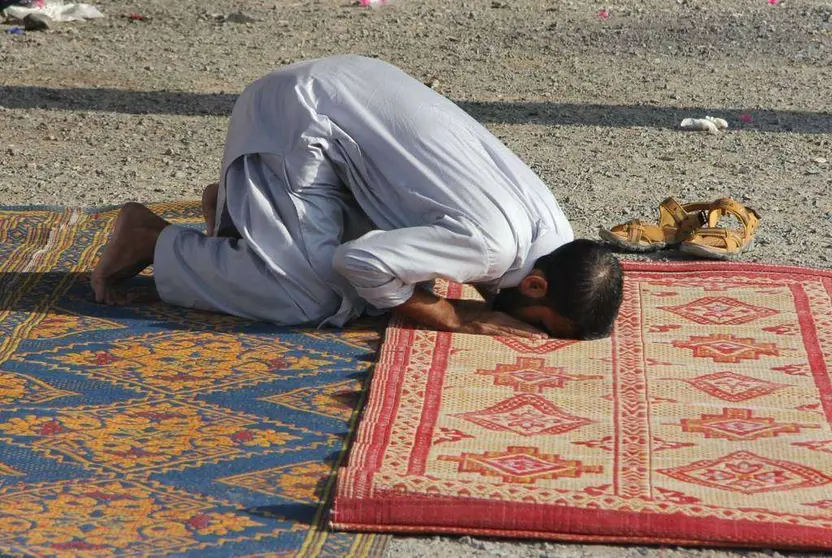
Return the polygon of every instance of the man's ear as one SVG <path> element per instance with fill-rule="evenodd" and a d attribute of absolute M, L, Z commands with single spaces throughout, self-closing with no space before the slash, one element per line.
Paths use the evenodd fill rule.
<path fill-rule="evenodd" d="M 548 283 L 543 272 L 537 269 L 532 269 L 530 273 L 522 280 L 519 286 L 520 292 L 524 295 L 531 298 L 541 298 L 546 296 L 548 288 Z"/>

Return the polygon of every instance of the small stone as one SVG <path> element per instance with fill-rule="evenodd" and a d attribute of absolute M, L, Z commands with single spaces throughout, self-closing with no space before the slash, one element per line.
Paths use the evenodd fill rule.
<path fill-rule="evenodd" d="M 52 135 L 48 135 L 47 138 L 50 141 L 57 141 L 58 138 L 56 136 Z"/>
<path fill-rule="evenodd" d="M 675 160 L 675 158 L 669 155 L 664 155 L 659 157 L 658 156 L 659 160 L 666 161 L 671 161 Z"/>
<path fill-rule="evenodd" d="M 179 179 L 184 179 L 186 175 L 185 174 L 183 171 L 178 171 L 174 173 L 174 178 Z"/>
<path fill-rule="evenodd" d="M 165 152 L 164 154 L 170 156 L 175 154 L 174 150 L 172 148 L 168 148 Z"/>
<path fill-rule="evenodd" d="M 810 175 L 816 175 L 820 173 L 820 170 L 815 168 L 810 168 L 805 171 L 805 174 Z"/>
<path fill-rule="evenodd" d="M 813 162 L 819 164 L 823 164 L 827 163 L 827 159 L 826 159 L 822 157 L 817 157 L 812 159 Z"/>
<path fill-rule="evenodd" d="M 239 11 L 228 15 L 224 19 L 224 21 L 234 23 L 244 24 L 249 23 L 254 23 L 260 21 L 249 14 Z"/>
<path fill-rule="evenodd" d="M 53 20 L 44 14 L 36 13 L 32 13 L 25 16 L 23 20 L 24 29 L 28 31 L 37 31 L 49 29 L 53 24 Z"/>

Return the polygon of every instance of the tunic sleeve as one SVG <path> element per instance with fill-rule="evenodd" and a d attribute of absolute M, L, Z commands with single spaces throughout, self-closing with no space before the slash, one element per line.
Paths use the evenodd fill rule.
<path fill-rule="evenodd" d="M 336 250 L 333 262 L 334 268 L 350 282 L 362 298 L 377 308 L 391 308 L 404 303 L 412 296 L 417 283 L 441 278 L 462 283 L 468 283 L 488 280 L 495 272 L 499 277 L 501 265 L 492 258 L 481 234 L 472 224 L 447 217 L 431 225 L 405 228 L 388 231 L 373 231 L 355 240 L 343 244 Z"/>

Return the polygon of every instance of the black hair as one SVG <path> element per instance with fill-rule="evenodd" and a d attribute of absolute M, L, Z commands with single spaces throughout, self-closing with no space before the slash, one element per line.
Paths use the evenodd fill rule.
<path fill-rule="evenodd" d="M 594 339 L 609 336 L 622 301 L 623 293 L 623 273 L 619 262 L 609 249 L 599 242 L 587 239 L 578 239 L 563 245 L 551 253 L 538 259 L 534 267 L 543 272 L 548 283 L 547 294 L 549 306 L 559 314 L 573 323 L 577 330 L 576 335 L 582 339 Z"/>

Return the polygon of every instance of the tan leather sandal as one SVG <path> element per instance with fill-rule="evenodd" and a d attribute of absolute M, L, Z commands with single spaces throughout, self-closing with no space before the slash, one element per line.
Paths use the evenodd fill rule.
<path fill-rule="evenodd" d="M 679 246 L 681 251 L 695 256 L 714 259 L 728 260 L 736 258 L 746 251 L 753 247 L 754 236 L 759 226 L 760 214 L 754 209 L 743 205 L 730 198 L 720 198 L 712 203 L 707 213 L 707 226 L 698 229 Z M 728 215 L 732 215 L 738 219 L 743 228 L 737 229 L 717 226 L 721 218 Z"/>
<path fill-rule="evenodd" d="M 657 224 L 641 222 L 638 218 L 616 226 L 608 230 L 603 228 L 599 229 L 599 236 L 603 239 L 624 250 L 639 252 L 649 252 L 663 249 L 678 244 L 689 237 L 701 226 L 706 222 L 706 212 L 712 204 L 706 203 L 699 203 L 679 204 L 674 198 L 667 198 L 659 206 L 659 218 Z"/>

